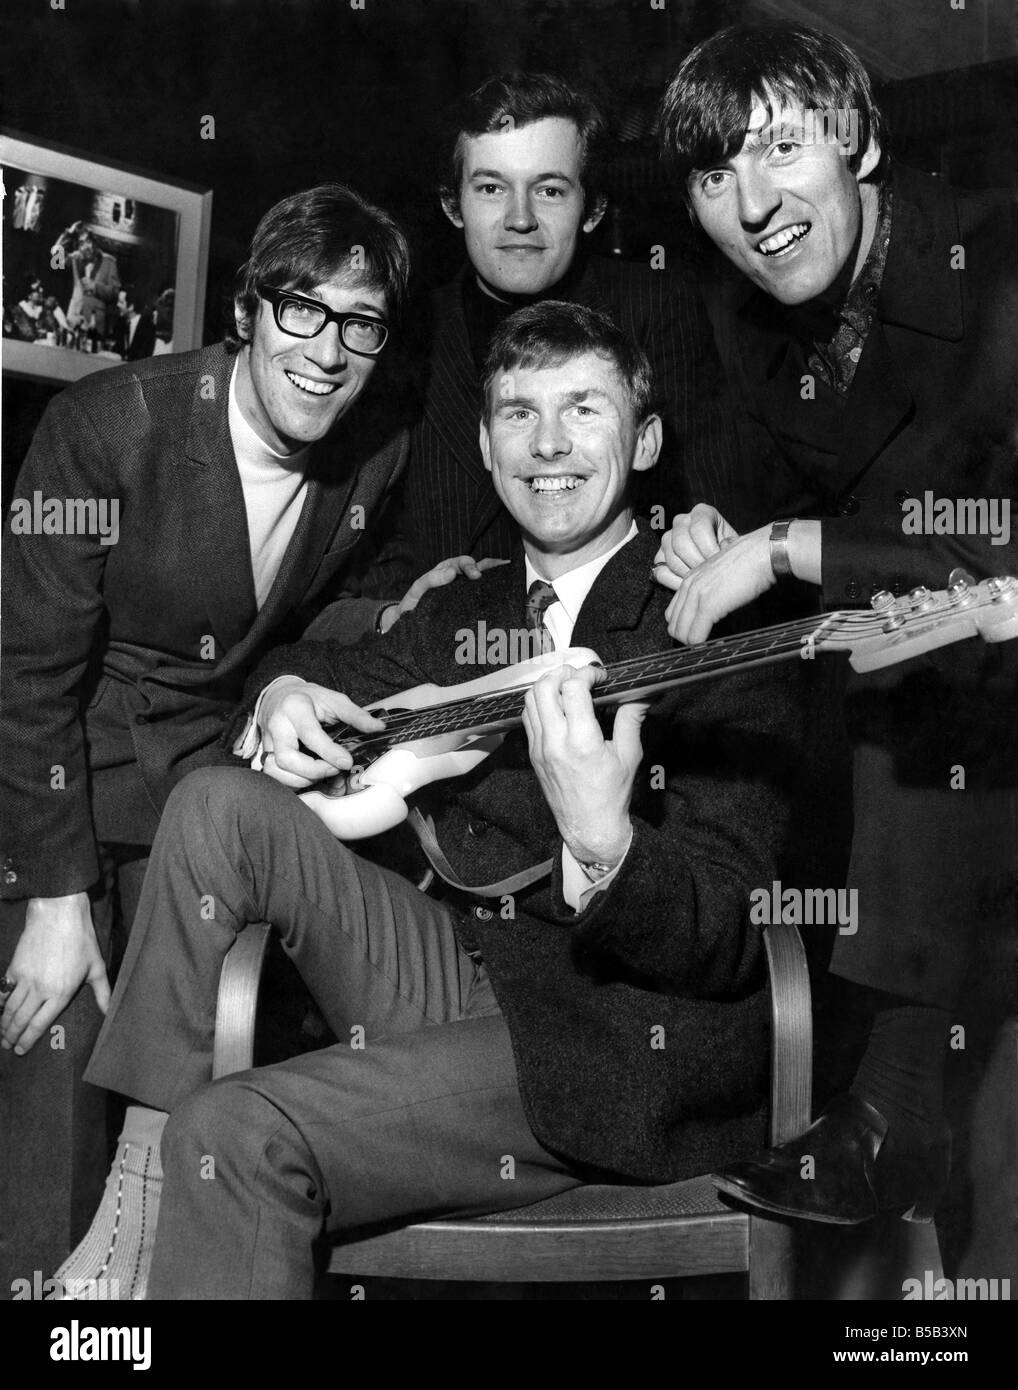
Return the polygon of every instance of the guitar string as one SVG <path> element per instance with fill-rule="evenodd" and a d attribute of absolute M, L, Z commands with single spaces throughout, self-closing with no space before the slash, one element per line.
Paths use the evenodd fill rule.
<path fill-rule="evenodd" d="M 389 716 L 384 733 L 363 735 L 363 740 L 353 739 L 360 747 L 372 741 L 388 741 L 394 732 L 442 716 L 443 712 L 449 717 L 470 716 L 490 716 L 503 705 L 522 702 L 530 686 L 515 686 L 483 694 L 475 694 L 418 709 L 395 712 Z M 737 656 L 746 656 L 746 648 L 736 649 L 734 638 L 725 638 L 691 648 L 675 648 L 613 663 L 607 668 L 608 680 L 599 689 L 599 694 L 604 694 L 607 685 L 615 686 L 633 667 L 645 678 L 653 673 L 653 666 L 659 663 L 667 667 L 686 666 L 691 670 L 703 667 L 705 662 L 716 661 L 729 662 Z M 795 640 L 789 651 L 801 648 L 801 635 L 790 633 L 766 643 L 760 650 L 765 651 L 775 648 L 778 642 Z M 806 627 L 801 619 L 794 626 L 803 628 L 803 636 L 818 626 L 815 616 Z M 360 733 L 345 725 L 332 736 L 339 742 L 347 732 Z M 768 629 L 744 635 L 746 640 L 762 637 Z M 384 710 L 380 717 L 387 718 Z"/>
<path fill-rule="evenodd" d="M 748 664 L 769 657 L 779 659 L 800 652 L 812 641 L 815 650 L 838 646 L 838 641 L 881 634 L 891 613 L 876 613 L 866 610 L 835 610 L 684 648 L 677 648 L 611 663 L 606 681 L 595 691 L 594 700 L 604 702 L 621 690 L 662 679 L 712 675 L 730 667 L 735 660 Z M 529 687 L 519 687 L 464 697 L 415 710 L 399 711 L 388 718 L 384 732 L 364 735 L 347 725 L 332 734 L 333 740 L 357 751 L 373 746 L 451 732 L 476 725 L 482 727 L 519 718 Z M 901 632 L 910 620 L 921 621 L 955 610 L 943 609 L 939 613 L 897 612 L 907 620 L 897 631 Z"/>

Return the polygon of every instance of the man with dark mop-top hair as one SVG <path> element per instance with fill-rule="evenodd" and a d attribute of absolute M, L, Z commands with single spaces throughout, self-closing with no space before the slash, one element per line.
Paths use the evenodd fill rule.
<path fill-rule="evenodd" d="M 659 571 L 675 589 L 668 630 L 682 642 L 704 641 L 716 623 L 773 587 L 813 586 L 826 609 L 875 601 L 891 623 L 895 596 L 921 614 L 930 589 L 945 589 L 956 567 L 977 579 L 1018 573 L 1018 542 L 1009 525 L 1018 476 L 1018 284 L 1015 197 L 985 192 L 956 194 L 940 180 L 889 161 L 885 123 L 859 58 L 839 40 L 808 28 L 783 25 L 732 27 L 704 41 L 683 61 L 664 96 L 660 126 L 665 152 L 694 219 L 739 273 L 728 308 L 729 366 L 754 431 L 755 487 L 775 522 L 741 535 L 709 495 L 672 525 Z M 859 894 L 859 930 L 838 938 L 832 960 L 840 1031 L 857 1064 L 809 1131 L 779 1148 L 728 1166 L 717 1175 L 722 1192 L 770 1212 L 853 1225 L 887 1210 L 930 1220 L 948 1182 L 950 1146 L 942 1095 L 949 1026 L 974 1024 L 960 1007 L 966 977 L 996 977 L 1013 956 L 1016 855 L 1016 651 L 971 641 L 872 676 L 849 678 L 845 709 L 854 745 L 855 831 L 848 887 Z M 922 520 L 936 497 L 938 522 Z M 964 577 L 953 599 L 967 602 Z"/>
<path fill-rule="evenodd" d="M 607 714 L 604 734 L 591 700 L 599 668 L 559 666 L 527 692 L 523 725 L 465 778 L 436 785 L 432 807 L 443 875 L 460 886 L 433 898 L 339 842 L 294 793 L 351 766 L 351 757 L 321 727 L 338 720 L 378 732 L 364 705 L 425 682 L 446 686 L 490 674 L 483 652 L 464 663 L 463 629 L 537 629 L 552 649 L 588 646 L 607 664 L 661 651 L 667 593 L 650 576 L 658 535 L 633 521 L 630 482 L 655 463 L 661 435 L 647 356 L 601 313 L 551 300 L 514 313 L 496 333 L 488 360 L 480 447 L 494 486 L 523 537 L 509 564 L 430 593 L 379 642 L 355 649 L 311 641 L 274 651 L 250 680 L 246 699 L 271 777 L 245 769 L 196 772 L 171 795 L 154 849 L 126 961 L 88 1075 L 133 1101 L 104 1198 L 88 1236 L 59 1274 L 65 1282 L 119 1276 L 123 1298 L 145 1290 L 154 1299 L 311 1298 L 320 1241 L 380 1222 L 517 1207 L 592 1179 L 659 1183 L 693 1175 L 759 1138 L 764 1124 L 767 1054 L 761 936 L 748 915 L 752 888 L 773 880 L 838 882 L 842 845 L 820 814 L 816 788 L 838 797 L 838 779 L 812 759 L 825 708 L 814 662 L 762 668 L 688 686 Z M 338 1039 L 336 1046 L 209 1084 L 219 969 L 239 930 L 257 920 L 274 926 Z"/>

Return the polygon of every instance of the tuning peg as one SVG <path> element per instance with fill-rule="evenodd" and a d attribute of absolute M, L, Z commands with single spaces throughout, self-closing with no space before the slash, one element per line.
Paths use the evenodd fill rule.
<path fill-rule="evenodd" d="M 925 586 L 919 585 L 910 590 L 908 597 L 913 609 L 919 612 L 925 612 L 933 606 L 932 592 Z"/>
<path fill-rule="evenodd" d="M 953 605 L 959 605 L 971 601 L 972 591 L 976 582 L 970 573 L 961 568 L 955 568 L 950 572 L 947 591 L 949 600 Z"/>
<path fill-rule="evenodd" d="M 885 611 L 891 607 L 895 601 L 894 595 L 886 590 L 879 590 L 872 595 L 870 602 L 871 606 L 875 611 L 880 612 Z"/>
<path fill-rule="evenodd" d="M 991 577 L 986 583 L 986 587 L 991 596 L 994 603 L 1000 603 L 1014 596 L 1018 590 L 1018 579 L 1009 575 Z"/>

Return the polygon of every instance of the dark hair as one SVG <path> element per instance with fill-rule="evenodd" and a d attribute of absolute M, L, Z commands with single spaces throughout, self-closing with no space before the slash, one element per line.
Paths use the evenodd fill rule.
<path fill-rule="evenodd" d="M 625 386 L 636 419 L 639 423 L 655 410 L 656 392 L 651 364 L 644 350 L 603 313 L 581 305 L 562 301 L 546 300 L 521 308 L 506 318 L 493 336 L 485 362 L 483 381 L 485 418 L 491 418 L 491 389 L 497 376 L 518 369 L 540 369 L 559 366 L 572 358 L 592 353 L 612 362 Z"/>
<path fill-rule="evenodd" d="M 707 168 L 737 153 L 744 141 L 754 97 L 763 102 L 773 119 L 780 114 L 772 108 L 776 98 L 816 111 L 853 110 L 859 115 L 859 147 L 849 155 L 849 168 L 855 173 L 872 137 L 881 147 L 881 159 L 873 175 L 878 180 L 886 175 L 886 129 L 865 68 L 855 53 L 837 38 L 813 29 L 789 24 L 731 26 L 708 38 L 687 55 L 669 84 L 662 101 L 658 121 L 663 153 L 685 196 L 687 178 L 693 170 Z"/>
<path fill-rule="evenodd" d="M 398 320 L 404 306 L 410 270 L 410 253 L 404 233 L 389 215 L 340 183 L 329 183 L 295 194 L 274 205 L 262 218 L 254 233 L 248 258 L 236 276 L 234 299 L 249 333 L 259 302 L 258 285 L 267 283 L 304 292 L 342 274 L 385 294 L 390 316 Z M 227 347 L 236 352 L 248 340 L 237 331 L 227 331 Z M 355 263 L 354 252 L 360 252 Z"/>
<path fill-rule="evenodd" d="M 560 118 L 574 122 L 580 138 L 580 176 L 585 196 L 585 210 L 589 213 L 602 194 L 603 167 L 607 134 L 607 119 L 589 94 L 553 74 L 515 71 L 491 76 L 475 90 L 460 99 L 447 111 L 441 136 L 443 167 L 439 176 L 439 192 L 444 202 L 458 207 L 463 173 L 463 139 L 525 126 L 543 119 Z"/>

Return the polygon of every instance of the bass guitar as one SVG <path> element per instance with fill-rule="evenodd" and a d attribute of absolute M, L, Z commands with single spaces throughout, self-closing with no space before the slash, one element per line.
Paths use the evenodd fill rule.
<path fill-rule="evenodd" d="M 595 651 L 572 647 L 507 666 L 489 675 L 455 686 L 422 685 L 369 706 L 370 712 L 385 720 L 385 731 L 368 734 L 342 724 L 329 734 L 355 757 L 353 768 L 299 794 L 337 837 L 345 841 L 375 836 L 402 822 L 408 814 L 407 798 L 431 783 L 467 773 L 499 746 L 508 731 L 520 725 L 527 691 L 542 676 L 558 666 L 600 664 Z M 914 589 L 903 599 L 882 591 L 873 597 L 870 610 L 840 610 L 690 646 L 671 649 L 609 665 L 591 695 L 596 706 L 643 700 L 672 687 L 786 659 L 811 659 L 819 654 L 846 653 L 854 670 L 866 673 L 976 635 L 993 644 L 1018 636 L 1018 580 L 1007 575 L 976 583 L 966 574 L 954 570 L 947 590 Z"/>

